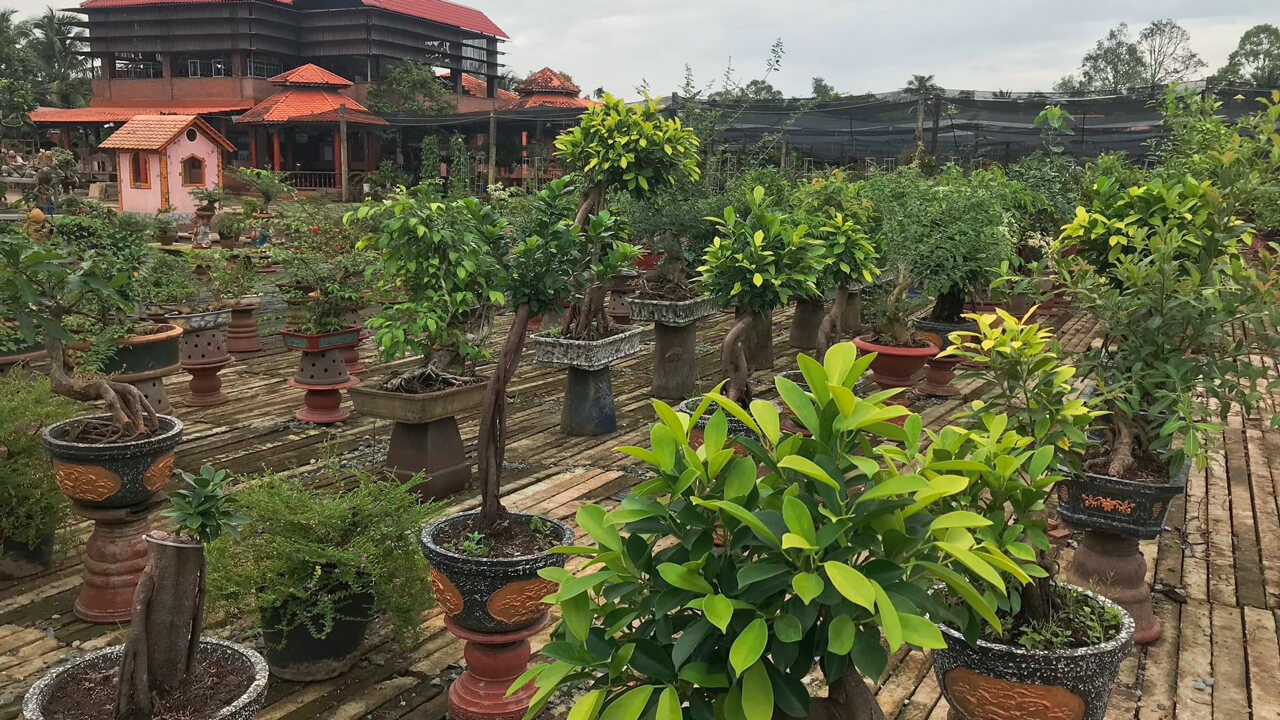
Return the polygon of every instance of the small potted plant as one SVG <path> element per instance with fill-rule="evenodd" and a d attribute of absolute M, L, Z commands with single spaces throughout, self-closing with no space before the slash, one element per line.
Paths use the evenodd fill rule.
<path fill-rule="evenodd" d="M 74 713 L 84 717 L 144 720 L 164 716 L 165 708 L 180 707 L 191 716 L 249 720 L 264 706 L 268 681 L 266 664 L 259 654 L 243 645 L 202 636 L 205 593 L 205 546 L 223 535 L 236 536 L 243 519 L 235 514 L 223 487 L 225 477 L 205 466 L 199 475 L 183 473 L 184 487 L 170 494 L 171 506 L 163 513 L 175 523 L 176 532 L 152 531 L 145 536 L 148 559 L 134 601 L 128 641 L 123 645 L 93 651 L 45 676 L 28 691 L 23 703 L 24 717 L 34 720 Z"/>
<path fill-rule="evenodd" d="M 1085 352 L 1084 364 L 1107 415 L 1080 471 L 1058 486 L 1058 514 L 1070 523 L 1088 531 L 1069 568 L 1068 579 L 1079 585 L 1096 587 L 1125 606 L 1138 622 L 1136 643 L 1152 642 L 1161 628 L 1152 611 L 1138 539 L 1154 538 L 1161 532 L 1171 499 L 1184 491 L 1191 461 L 1206 462 L 1206 446 L 1234 406 L 1248 413 L 1259 403 L 1266 368 L 1253 360 L 1257 352 L 1273 352 L 1280 342 L 1274 331 L 1280 281 L 1274 254 L 1255 241 L 1249 228 L 1236 220 L 1224 196 L 1213 186 L 1189 178 L 1177 183 L 1154 182 L 1119 193 L 1109 207 L 1081 208 L 1054 248 L 1054 263 L 1079 308 L 1097 320 L 1103 341 Z M 1261 252 L 1255 265 L 1241 255 L 1250 245 Z"/>
<path fill-rule="evenodd" d="M 275 199 L 284 194 L 294 192 L 293 188 L 286 183 L 287 173 L 267 169 L 240 167 L 235 172 L 237 179 L 244 183 L 262 198 L 262 204 L 259 210 L 253 217 L 258 218 L 268 218 L 273 217 L 270 211 L 270 205 Z"/>
<path fill-rule="evenodd" d="M 735 307 L 736 321 L 722 343 L 721 372 L 728 380 L 724 395 L 737 402 L 750 402 L 751 391 L 748 381 L 750 370 L 771 369 L 773 362 L 772 329 L 772 311 L 798 296 L 817 296 L 816 279 L 828 261 L 819 243 L 803 225 L 792 225 L 790 216 L 771 208 L 763 186 L 757 186 L 746 194 L 746 213 L 739 215 L 732 206 L 725 208 L 723 217 L 713 219 L 717 229 L 716 238 L 706 253 L 697 283 L 722 305 Z"/>
<path fill-rule="evenodd" d="M 69 419 L 82 410 L 76 402 L 50 393 L 47 377 L 23 369 L 18 369 L 0 378 L 0 454 L 5 471 L 0 477 L 0 504 L 7 509 L 0 517 L 0 581 L 13 580 L 47 570 L 52 563 L 56 532 L 67 516 L 66 499 L 59 490 L 41 442 L 41 432 L 46 425 Z"/>
<path fill-rule="evenodd" d="M 189 194 L 197 204 L 194 214 L 197 225 L 208 227 L 218 209 L 218 205 L 226 201 L 227 195 L 221 187 L 198 187 L 190 190 Z"/>
<path fill-rule="evenodd" d="M 293 387 L 305 390 L 304 407 L 295 413 L 296 420 L 319 424 L 332 424 L 345 421 L 350 413 L 342 408 L 341 390 L 352 387 L 360 382 L 350 374 L 343 353 L 345 349 L 355 348 L 360 342 L 361 326 L 351 323 L 351 315 L 359 306 L 361 298 L 354 290 L 334 283 L 317 289 L 312 295 L 297 326 L 280 331 L 286 348 L 300 352 L 299 369 L 288 382 Z"/>
<path fill-rule="evenodd" d="M 558 689 L 571 682 L 586 694 L 575 704 L 584 719 L 624 717 L 651 703 L 664 718 L 737 717 L 752 720 L 792 717 L 885 718 L 867 681 L 877 682 L 892 656 L 905 646 L 938 649 L 946 644 L 932 617 L 949 611 L 927 591 L 957 577 L 958 568 L 977 567 L 984 592 L 999 593 L 1011 564 L 979 552 L 982 517 L 944 511 L 947 498 L 963 490 L 985 466 L 1016 463 L 1015 437 L 1000 430 L 974 434 L 954 427 L 940 431 L 963 439 L 943 449 L 922 434 L 922 419 L 903 408 L 851 393 L 870 359 L 845 342 L 832 347 L 822 362 L 806 362 L 809 393 L 782 377 L 775 380 L 779 395 L 812 437 L 782 431 L 780 410 L 759 399 L 745 406 L 711 392 L 689 416 L 654 401 L 658 421 L 651 430 L 652 446 L 622 449 L 642 461 L 653 476 L 636 487 L 615 511 L 585 504 L 577 512 L 578 523 L 591 542 L 573 549 L 596 567 L 580 579 L 562 568 L 545 569 L 541 575 L 559 584 L 546 601 L 559 606 L 562 616 L 543 651 L 551 660 L 526 672 L 513 691 L 529 697 L 531 718 Z M 738 440 L 751 448 L 750 456 L 724 460 L 729 415 L 748 428 Z M 805 680 L 817 667 L 830 690 L 826 699 L 811 698 Z M 711 414 L 701 448 L 695 450 L 688 431 L 703 414 Z M 961 607 L 986 607 L 984 593 L 976 589 L 960 598 Z"/>
<path fill-rule="evenodd" d="M 380 201 L 369 200 L 349 218 L 364 221 L 374 229 L 359 244 L 379 260 L 374 270 L 378 293 L 398 293 L 398 301 L 386 305 L 367 324 L 386 362 L 415 353 L 423 358 L 418 367 L 388 375 L 372 387 L 363 386 L 350 389 L 355 408 L 363 414 L 395 421 L 385 467 L 403 481 L 424 473 L 428 480 L 417 490 L 424 499 L 442 498 L 465 488 L 471 477 L 471 464 L 467 460 L 455 415 L 480 405 L 488 378 L 476 375 L 476 364 L 487 355 L 482 346 L 504 297 L 499 290 L 503 269 L 494 253 L 493 238 L 500 238 L 507 226 L 492 209 L 472 199 L 442 203 L 432 187 L 402 189 Z"/>
<path fill-rule="evenodd" d="M 615 328 L 606 313 L 605 302 L 611 278 L 632 265 L 640 250 L 622 239 L 617 217 L 606 209 L 606 194 L 613 189 L 640 199 L 656 189 L 699 178 L 698 138 L 676 118 L 665 118 L 652 98 L 632 106 L 608 95 L 602 103 L 584 112 L 577 126 L 556 138 L 557 157 L 582 180 L 579 199 L 564 252 L 571 252 L 575 268 L 568 278 L 573 301 L 561 327 L 533 336 L 537 360 L 570 368 L 561 426 L 565 434 L 600 435 L 616 431 L 616 416 L 608 367 L 612 362 L 638 351 L 641 325 L 622 325 Z M 559 192 L 569 192 L 569 186 L 561 186 Z"/>
<path fill-rule="evenodd" d="M 428 567 L 415 538 L 437 508 L 420 502 L 411 482 L 381 481 L 358 471 L 356 485 L 346 490 L 319 489 L 273 473 L 250 478 L 235 494 L 250 531 L 240 540 L 223 539 L 209 546 L 209 603 L 212 610 L 239 615 L 255 611 L 262 629 L 267 663 L 273 675 L 292 681 L 310 682 L 333 678 L 351 667 L 374 619 L 383 617 L 393 637 L 405 646 L 418 637 L 422 615 L 431 605 Z"/>
<path fill-rule="evenodd" d="M 177 235 L 176 222 L 172 214 L 171 210 L 162 208 L 155 216 L 152 222 L 154 230 L 154 236 L 157 242 L 163 246 L 171 246 L 177 241 Z"/>
<path fill-rule="evenodd" d="M 214 228 L 219 237 L 219 246 L 226 250 L 234 250 L 238 248 L 240 237 L 248 229 L 248 222 L 241 213 L 223 212 L 214 221 Z"/>

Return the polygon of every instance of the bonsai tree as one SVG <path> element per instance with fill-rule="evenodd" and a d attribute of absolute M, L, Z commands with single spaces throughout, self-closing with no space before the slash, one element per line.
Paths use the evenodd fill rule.
<path fill-rule="evenodd" d="M 50 393 L 48 382 L 43 376 L 18 367 L 0 378 L 0 445 L 0 459 L 6 470 L 0 477 L 0 503 L 7 509 L 0 517 L 0 541 L 6 550 L 36 550 L 50 540 L 67 515 L 67 500 L 57 486 L 41 440 L 43 427 L 74 417 L 81 409 L 76 402 Z M 31 569 L 17 564 L 12 567 L 4 559 L 0 559 L 0 578 L 7 580 L 27 574 Z M 51 543 L 46 546 L 51 558 L 53 547 Z"/>
<path fill-rule="evenodd" d="M 414 482 L 402 483 L 357 471 L 355 484 L 346 490 L 320 489 L 274 473 L 245 478 L 245 484 L 237 489 L 236 498 L 250 532 L 239 538 L 228 537 L 208 546 L 209 606 L 216 611 L 242 615 L 247 608 L 272 617 L 269 633 L 275 637 L 300 627 L 317 640 L 327 638 L 337 623 L 351 619 L 367 622 L 383 616 L 396 639 L 407 644 L 419 636 L 422 613 L 432 605 L 427 563 L 416 543 L 416 536 L 439 507 L 421 503 L 412 489 Z M 372 595 L 368 613 L 352 617 L 352 597 Z M 326 463 L 326 470 L 336 470 L 336 463 Z M 277 648 L 267 647 L 269 660 Z"/>
<path fill-rule="evenodd" d="M 373 230 L 358 243 L 361 250 L 370 250 L 379 263 L 374 270 L 376 291 L 398 295 L 398 302 L 388 304 L 367 322 L 386 362 L 412 354 L 422 355 L 424 367 L 412 377 L 438 377 L 441 373 L 473 375 L 477 362 L 487 355 L 482 345 L 496 311 L 504 301 L 500 288 L 502 271 L 494 250 L 500 251 L 506 224 L 492 209 L 473 199 L 443 203 L 432 186 L 400 190 L 383 201 L 369 201 L 347 217 L 365 221 Z"/>
<path fill-rule="evenodd" d="M 92 218 L 66 217 L 52 241 L 39 245 L 23 234 L 0 234 L 0 313 L 16 320 L 26 340 L 33 341 L 42 334 L 48 354 L 51 388 L 55 393 L 86 402 L 101 401 L 113 419 L 114 428 L 100 428 L 101 441 L 140 435 L 157 429 L 155 412 L 140 391 L 129 385 L 114 381 L 93 371 L 114 353 L 116 340 L 127 335 L 138 299 L 135 272 L 141 263 L 143 248 L 136 237 L 126 237 Z M 67 351 L 74 330 L 94 339 L 92 352 L 77 365 Z M 92 232 L 82 233 L 89 223 L 96 223 Z"/>
<path fill-rule="evenodd" d="M 581 176 L 580 198 L 571 224 L 584 232 L 584 243 L 577 251 L 578 263 L 572 279 L 574 292 L 581 295 L 565 318 L 564 336 L 575 339 L 601 338 L 608 335 L 609 322 L 604 305 L 609 279 L 639 252 L 622 241 L 616 232 L 586 232 L 592 217 L 599 215 L 609 222 L 605 204 L 607 192 L 613 188 L 640 198 L 658 188 L 700 178 L 698 137 L 677 118 L 663 118 L 655 101 L 647 98 L 643 104 L 629 106 L 619 99 L 606 95 L 602 104 L 587 110 L 582 116 L 579 125 L 557 137 L 558 156 L 567 168 Z"/>
<path fill-rule="evenodd" d="M 636 720 L 651 706 L 663 718 L 771 720 L 775 716 L 869 719 L 885 717 L 863 678 L 878 681 L 892 655 L 905 645 L 940 649 L 944 640 L 935 622 L 957 611 L 929 594 L 940 583 L 957 592 L 959 605 L 1000 628 L 989 597 L 1007 593 L 1007 576 L 1023 575 L 1025 566 L 979 533 L 990 522 L 970 510 L 950 510 L 947 501 L 998 468 L 1027 466 L 1019 437 L 997 426 L 985 433 L 954 428 L 923 435 L 921 417 L 878 398 L 858 399 L 852 389 L 870 361 L 847 343 L 832 347 L 821 364 L 802 354 L 799 361 L 811 393 L 780 376 L 775 381 L 780 396 L 810 436 L 782 432 L 778 408 L 761 400 L 744 407 L 715 392 L 706 395 L 691 417 L 655 401 L 658 423 L 651 428 L 651 446 L 621 449 L 643 462 L 653 477 L 637 486 L 615 511 L 584 504 L 576 519 L 592 543 L 572 549 L 598 568 L 581 578 L 555 567 L 540 572 L 560 585 L 547 600 L 559 606 L 562 618 L 543 650 L 553 661 L 530 669 L 516 685 L 532 681 L 538 689 L 526 718 L 533 717 L 556 689 L 570 683 L 588 690 L 575 706 L 575 718 Z M 750 450 L 750 457 L 736 457 L 725 447 L 728 414 L 748 428 L 733 441 Z M 815 659 L 830 692 L 826 700 L 811 699 L 803 679 L 814 669 Z M 689 429 L 711 412 L 700 447 L 690 442 Z M 972 584 L 957 569 L 969 568 L 981 578 Z"/>
<path fill-rule="evenodd" d="M 1114 208 L 1123 216 L 1081 209 L 1055 248 L 1060 280 L 1068 287 L 1080 309 L 1097 318 L 1103 341 L 1087 351 L 1084 362 L 1109 413 L 1102 421 L 1109 438 L 1084 461 L 1086 471 L 1131 480 L 1152 462 L 1172 476 L 1190 457 L 1203 464 L 1206 443 L 1217 430 L 1214 415 L 1224 420 L 1235 403 L 1248 412 L 1262 400 L 1259 383 L 1267 372 L 1251 356 L 1280 347 L 1280 339 L 1269 328 L 1276 327 L 1279 280 L 1275 256 L 1254 239 L 1251 230 L 1234 220 L 1225 201 L 1210 185 L 1189 180 L 1177 187 L 1156 183 L 1127 191 Z M 1251 245 L 1259 254 L 1257 264 L 1246 260 L 1240 252 Z M 1067 258 L 1065 250 L 1073 244 L 1081 250 Z"/>
<path fill-rule="evenodd" d="M 234 240 L 239 238 L 245 232 L 248 227 L 248 222 L 242 214 L 228 212 L 224 212 L 217 217 L 214 222 L 214 228 L 220 237 L 220 241 Z"/>
<path fill-rule="evenodd" d="M 837 297 L 818 329 L 817 353 L 822 356 L 830 346 L 841 339 L 842 322 L 851 291 L 865 284 L 871 284 L 880 272 L 877 262 L 879 256 L 868 234 L 873 209 L 870 200 L 858 196 L 855 186 L 846 181 L 841 171 L 833 170 L 798 186 L 791 199 L 798 215 L 804 219 L 814 236 L 821 244 L 827 262 L 817 280 L 819 299 L 834 289 Z"/>
<path fill-rule="evenodd" d="M 175 523 L 175 533 L 152 531 L 149 536 L 162 542 L 148 542 L 148 563 L 140 579 L 134 602 L 129 634 L 119 673 L 115 718 L 119 720 L 150 719 L 155 701 L 183 692 L 192 680 L 203 625 L 206 578 L 204 546 L 222 536 L 239 537 L 239 529 L 246 519 L 236 514 L 225 490 L 227 472 L 204 465 L 197 476 L 180 470 L 184 487 L 169 494 L 170 507 L 161 514 Z"/>
<path fill-rule="evenodd" d="M 270 204 L 280 195 L 293 192 L 293 188 L 286 183 L 286 173 L 268 169 L 240 167 L 235 172 L 238 179 L 259 195 L 262 199 L 261 213 L 270 213 Z"/>
<path fill-rule="evenodd" d="M 211 188 L 200 187 L 189 190 L 189 193 L 193 200 L 199 204 L 199 210 L 206 213 L 213 213 L 217 211 L 217 206 L 226 201 L 228 194 L 220 187 L 213 187 Z"/>
<path fill-rule="evenodd" d="M 804 225 L 794 226 L 791 217 L 770 207 L 763 187 L 757 186 L 746 197 L 748 213 L 740 217 L 732 206 L 725 208 L 722 218 L 707 218 L 716 225 L 717 235 L 705 256 L 698 283 L 723 304 L 737 307 L 737 320 L 722 342 L 721 371 L 729 380 L 725 393 L 731 400 L 750 402 L 749 369 L 744 344 L 754 322 L 766 326 L 773 309 L 786 304 L 793 295 L 818 295 L 816 279 L 830 259 L 824 257 L 822 248 Z"/>

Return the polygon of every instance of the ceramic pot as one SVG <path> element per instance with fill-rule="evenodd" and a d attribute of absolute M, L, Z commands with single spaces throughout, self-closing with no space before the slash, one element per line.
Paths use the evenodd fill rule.
<path fill-rule="evenodd" d="M 55 530 L 51 529 L 34 544 L 29 544 L 7 537 L 0 539 L 0 581 L 10 581 L 37 574 L 49 569 L 52 564 L 55 541 Z"/>
<path fill-rule="evenodd" d="M 455 553 L 438 545 L 434 539 L 438 530 L 478 518 L 477 510 L 438 519 L 426 527 L 421 534 L 421 548 L 431 567 L 431 579 L 435 598 L 450 621 L 464 630 L 485 633 L 509 633 L 530 627 L 541 620 L 550 608 L 541 598 L 556 591 L 557 583 L 541 578 L 537 571 L 549 567 L 563 567 L 568 556 L 563 554 L 542 553 L 516 558 L 474 558 Z M 558 545 L 570 545 L 575 535 L 566 523 L 544 516 L 538 516 L 558 534 Z M 509 512 L 515 518 L 529 518 L 527 513 Z"/>
<path fill-rule="evenodd" d="M 298 682 L 314 682 L 330 679 L 350 669 L 358 658 L 358 652 L 372 621 L 372 610 L 375 598 L 370 592 L 346 596 L 334 610 L 338 615 L 329 633 L 323 638 L 314 637 L 305 624 L 300 624 L 286 630 L 281 628 L 282 618 L 279 609 L 264 609 L 260 611 L 266 661 L 272 674 L 283 679 Z"/>
<path fill-rule="evenodd" d="M 111 420 L 109 413 L 75 418 L 47 427 L 43 433 L 43 442 L 52 459 L 56 480 L 61 490 L 73 501 L 87 507 L 98 508 L 123 508 L 146 502 L 167 484 L 173 469 L 175 448 L 181 439 L 183 423 L 174 417 L 158 415 L 159 431 L 147 438 L 129 442 L 109 444 L 87 444 L 71 441 L 86 419 Z"/>
<path fill-rule="evenodd" d="M 976 647 L 970 646 L 959 632 L 945 625 L 940 625 L 947 648 L 933 650 L 934 669 L 938 684 L 952 711 L 951 717 L 961 720 L 994 720 L 1008 718 L 1069 718 L 1073 720 L 1102 720 L 1105 716 L 1108 699 L 1122 662 L 1133 646 L 1134 622 L 1128 614 L 1105 598 L 1075 586 L 1061 586 L 1123 612 L 1123 624 L 1117 636 L 1100 645 L 1064 650 L 1040 651 L 980 641 Z"/>
<path fill-rule="evenodd" d="M 1122 479 L 1088 472 L 1075 474 L 1057 483 L 1054 489 L 1058 501 L 1057 510 L 1059 517 L 1077 528 L 1097 530 L 1140 539 L 1154 539 L 1161 533 L 1172 500 L 1184 492 L 1189 475 L 1189 467 L 1185 463 L 1183 469 L 1165 483 L 1152 483 Z"/>
<path fill-rule="evenodd" d="M 81 658 L 52 671 L 32 686 L 24 698 L 22 708 L 25 720 L 44 720 L 46 706 L 49 701 L 71 691 L 89 675 L 107 672 L 114 677 L 123 657 L 124 644 L 89 653 Z M 221 710 L 216 716 L 218 720 L 250 720 L 265 706 L 268 678 L 268 667 L 261 655 L 246 646 L 218 639 L 201 637 L 199 653 L 224 658 L 229 662 L 241 663 L 251 669 L 253 677 L 252 683 L 241 696 Z"/>
<path fill-rule="evenodd" d="M 927 361 L 937 355 L 940 351 L 939 347 L 931 343 L 922 348 L 898 347 L 882 345 L 872 342 L 870 334 L 856 337 L 853 341 L 860 353 L 877 353 L 877 357 L 871 362 L 872 379 L 884 389 L 911 387 L 914 383 L 914 376 L 923 368 Z"/>
<path fill-rule="evenodd" d="M 231 353 L 246 353 L 262 351 L 260 334 L 255 314 L 261 304 L 256 300 L 250 300 L 231 308 L 231 315 L 227 329 L 227 350 Z"/>

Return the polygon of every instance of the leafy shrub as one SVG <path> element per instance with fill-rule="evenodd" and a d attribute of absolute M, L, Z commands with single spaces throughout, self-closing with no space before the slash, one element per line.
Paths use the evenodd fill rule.
<path fill-rule="evenodd" d="M 0 515 L 0 538 L 32 546 L 60 526 L 67 514 L 67 501 L 55 482 L 50 462 L 42 444 L 41 433 L 44 427 L 76 416 L 84 411 L 84 407 L 75 401 L 51 393 L 47 377 L 21 368 L 14 368 L 0 378 L 0 461 L 5 470 L 0 475 L 0 505 L 5 509 Z"/>

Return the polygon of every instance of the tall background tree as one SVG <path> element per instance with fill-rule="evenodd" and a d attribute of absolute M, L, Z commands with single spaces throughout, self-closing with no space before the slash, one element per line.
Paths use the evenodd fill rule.
<path fill-rule="evenodd" d="M 822 77 L 813 77 L 811 81 L 812 90 L 811 95 L 816 101 L 825 102 L 839 99 L 843 96 L 830 84 Z"/>
<path fill-rule="evenodd" d="M 917 155 L 923 151 L 923 123 L 927 107 L 933 104 L 934 99 L 941 95 L 943 89 L 934 82 L 934 75 L 915 74 L 903 88 L 904 95 L 916 101 L 916 128 L 915 137 L 917 145 Z M 935 138 L 936 134 L 937 119 L 934 118 Z"/>
<path fill-rule="evenodd" d="M 432 66 L 410 60 L 405 60 L 387 69 L 377 81 L 369 88 L 366 103 L 369 109 L 377 113 L 421 115 L 442 114 L 456 111 L 457 105 L 450 92 Z"/>
<path fill-rule="evenodd" d="M 1242 36 L 1236 49 L 1231 52 L 1225 66 L 1216 73 L 1217 80 L 1226 84 L 1247 85 L 1266 88 L 1280 88 L 1280 29 L 1271 24 L 1259 24 L 1246 31 Z"/>
<path fill-rule="evenodd" d="M 1128 24 L 1122 23 L 1113 28 L 1086 53 L 1077 72 L 1063 77 L 1055 84 L 1054 89 L 1060 92 L 1093 92 L 1119 94 L 1131 87 L 1165 85 L 1174 82 L 1193 80 L 1207 65 L 1191 47 L 1190 34 L 1172 19 L 1160 19 L 1152 22 L 1140 31 L 1136 39 L 1130 39 Z"/>
<path fill-rule="evenodd" d="M 87 50 L 87 33 L 76 25 L 77 16 L 58 12 L 50 6 L 43 14 L 25 21 L 19 27 L 24 52 L 29 56 L 35 70 L 37 99 L 40 104 L 55 107 L 81 107 L 88 104 L 91 93 L 90 64 L 89 57 L 83 53 Z"/>

